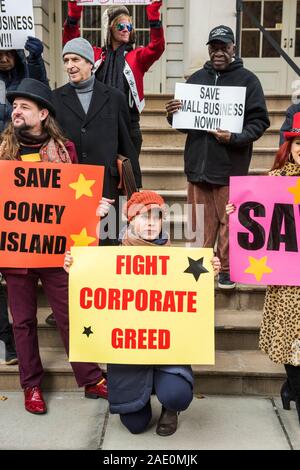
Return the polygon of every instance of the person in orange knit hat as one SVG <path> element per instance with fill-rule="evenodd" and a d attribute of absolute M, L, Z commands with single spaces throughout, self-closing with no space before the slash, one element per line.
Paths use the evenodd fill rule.
<path fill-rule="evenodd" d="M 147 365 L 128 365 L 108 364 L 108 396 L 111 414 L 120 414 L 121 423 L 133 434 L 138 434 L 145 431 L 152 418 L 151 395 L 153 390 L 162 406 L 161 414 L 156 427 L 157 434 L 161 436 L 170 436 L 176 432 L 178 423 L 178 413 L 187 409 L 193 398 L 193 386 L 194 380 L 192 370 L 190 366 L 159 365 L 155 366 Z M 163 231 L 163 223 L 166 213 L 164 199 L 158 194 L 151 191 L 133 193 L 123 208 L 123 213 L 127 217 L 128 223 L 120 234 L 119 240 L 122 246 L 170 246 L 169 234 Z M 67 272 L 74 261 L 69 252 L 66 254 L 64 267 Z M 213 258 L 212 263 L 216 275 L 220 272 L 220 262 L 218 258 Z M 102 218 L 109 209 L 107 204 L 101 204 Z"/>

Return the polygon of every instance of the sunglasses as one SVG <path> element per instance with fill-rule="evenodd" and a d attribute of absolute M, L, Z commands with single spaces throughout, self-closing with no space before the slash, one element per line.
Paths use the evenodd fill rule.
<path fill-rule="evenodd" d="M 126 28 L 129 33 L 132 32 L 133 28 L 133 24 L 129 23 L 118 23 L 116 26 L 118 31 L 124 31 Z"/>

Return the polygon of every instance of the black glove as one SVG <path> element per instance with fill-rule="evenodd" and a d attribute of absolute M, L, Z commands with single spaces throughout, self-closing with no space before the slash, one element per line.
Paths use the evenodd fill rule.
<path fill-rule="evenodd" d="M 44 47 L 42 42 L 37 38 L 30 36 L 28 36 L 28 38 L 24 47 L 29 52 L 31 57 L 38 58 L 42 55 Z"/>

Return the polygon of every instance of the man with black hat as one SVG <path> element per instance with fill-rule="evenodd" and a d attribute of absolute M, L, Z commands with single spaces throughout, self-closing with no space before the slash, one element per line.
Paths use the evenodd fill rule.
<path fill-rule="evenodd" d="M 246 87 L 246 96 L 244 122 L 242 133 L 232 133 L 225 129 L 219 129 L 213 132 L 193 130 L 186 131 L 187 135 L 185 150 L 185 171 L 188 181 L 188 201 L 193 207 L 191 224 L 194 233 L 197 226 L 196 214 L 198 205 L 204 205 L 204 247 L 214 248 L 217 239 L 217 256 L 221 259 L 222 268 L 219 277 L 219 287 L 225 289 L 232 289 L 236 285 L 230 280 L 229 269 L 229 241 L 228 218 L 225 211 L 225 207 L 229 197 L 229 176 L 244 176 L 248 174 L 252 154 L 253 142 L 259 139 L 270 125 L 263 90 L 257 77 L 251 72 L 244 68 L 241 58 L 235 58 L 235 43 L 233 31 L 228 26 L 220 25 L 212 30 L 209 35 L 208 48 L 210 59 L 203 68 L 196 72 L 188 79 L 187 83 L 200 85 Z M 166 104 L 168 119 L 171 125 L 173 116 L 181 107 L 181 101 L 173 100 Z"/>
<path fill-rule="evenodd" d="M 19 362 L 20 378 L 25 397 L 25 409 L 31 413 L 43 415 L 46 411 L 46 406 L 41 390 L 41 384 L 44 373 L 39 353 L 37 331 L 37 284 L 40 279 L 54 314 L 67 354 L 69 347 L 68 294 L 68 277 L 62 268 L 51 268 L 31 269 L 3 269 L 2 271 L 6 279 L 10 309 L 13 319 L 13 328 Z M 24 79 L 15 91 L 7 93 L 7 98 L 13 107 L 12 122 L 2 134 L 0 142 L 0 160 L 13 160 L 69 164 L 77 161 L 77 156 L 74 144 L 66 139 L 61 133 L 55 120 L 55 111 L 50 88 L 42 83 L 32 79 Z M 85 388 L 85 397 L 90 398 L 107 398 L 107 389 L 106 382 L 99 367 L 95 364 L 79 363 L 71 363 L 78 385 Z"/>
<path fill-rule="evenodd" d="M 11 105 L 6 98 L 6 92 L 15 90 L 24 78 L 29 77 L 36 79 L 48 84 L 47 74 L 42 56 L 43 50 L 43 43 L 37 38 L 29 36 L 24 47 L 30 54 L 26 57 L 23 49 L 17 50 L 0 50 L 0 133 L 4 130 L 10 121 L 12 109 Z M 1 273 L 0 276 L 0 341 L 3 341 L 5 345 L 5 359 L 4 364 L 11 365 L 17 364 L 17 357 L 15 349 L 14 340 L 11 326 L 9 322 L 6 297 L 4 289 L 1 283 Z"/>

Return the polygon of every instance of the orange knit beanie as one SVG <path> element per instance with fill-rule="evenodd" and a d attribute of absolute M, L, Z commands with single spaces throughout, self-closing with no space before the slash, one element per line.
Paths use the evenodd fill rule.
<path fill-rule="evenodd" d="M 129 222 L 137 215 L 145 212 L 149 210 L 153 207 L 159 207 L 164 214 L 165 210 L 165 203 L 162 197 L 158 194 L 152 191 L 145 191 L 133 193 L 130 199 L 125 203 L 123 208 L 123 212 Z"/>

